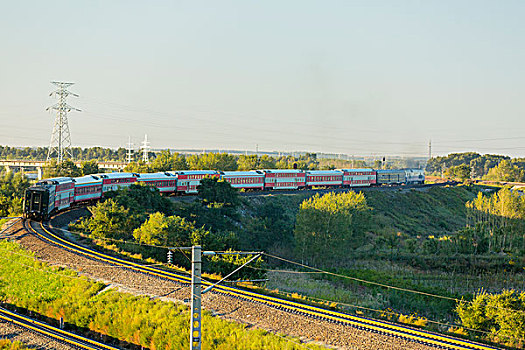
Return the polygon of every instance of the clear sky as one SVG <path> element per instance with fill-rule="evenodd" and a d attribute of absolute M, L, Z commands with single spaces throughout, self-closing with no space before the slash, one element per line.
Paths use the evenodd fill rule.
<path fill-rule="evenodd" d="M 430 138 L 434 155 L 465 151 L 525 156 L 525 1 L 430 1 L 273 0 L 257 1 L 117 1 L 26 1 L 0 2 L 0 144 L 42 146 L 49 144 L 54 118 L 45 108 L 56 102 L 49 94 L 54 89 L 49 81 L 69 81 L 77 83 L 71 88 L 80 98 L 70 98 L 69 103 L 83 112 L 68 114 L 73 146 L 125 146 L 129 135 L 137 146 L 147 134 L 153 148 L 178 148 L 255 150 L 257 144 L 260 150 L 331 152 L 359 155 L 427 155 Z"/>

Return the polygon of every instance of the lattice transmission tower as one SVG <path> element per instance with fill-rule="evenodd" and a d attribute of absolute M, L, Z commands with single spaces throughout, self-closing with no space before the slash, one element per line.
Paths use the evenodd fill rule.
<path fill-rule="evenodd" d="M 141 148 L 143 153 L 142 160 L 144 163 L 149 164 L 149 160 L 148 153 L 151 148 L 149 145 L 150 145 L 150 142 L 148 141 L 147 134 L 145 134 L 145 138 L 142 144 Z"/>
<path fill-rule="evenodd" d="M 58 111 L 55 120 L 48 153 L 47 157 L 47 161 L 53 158 L 56 158 L 58 162 L 62 162 L 64 159 L 73 157 L 71 149 L 71 139 L 67 117 L 67 113 L 71 111 L 79 111 L 81 110 L 67 104 L 66 100 L 68 96 L 78 97 L 78 95 L 68 91 L 67 88 L 75 83 L 57 82 L 50 82 L 59 88 L 50 94 L 50 96 L 54 96 L 58 98 L 58 103 L 47 108 L 48 111 L 52 109 Z"/>
<path fill-rule="evenodd" d="M 133 144 L 131 142 L 131 138 L 129 135 L 129 140 L 127 146 L 128 146 L 127 150 L 126 159 L 127 163 L 131 163 L 132 162 L 134 158 L 133 157 Z"/>

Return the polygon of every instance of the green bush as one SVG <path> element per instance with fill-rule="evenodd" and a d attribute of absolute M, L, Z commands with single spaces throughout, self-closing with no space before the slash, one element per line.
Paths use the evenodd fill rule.
<path fill-rule="evenodd" d="M 525 345 L 525 292 L 520 292 L 513 290 L 505 290 L 499 294 L 493 294 L 482 291 L 476 295 L 472 302 L 468 302 L 463 300 L 457 305 L 456 310 L 460 318 L 462 323 L 465 327 L 484 331 L 489 333 L 488 339 L 500 343 L 521 348 Z"/>
<path fill-rule="evenodd" d="M 25 345 L 18 341 L 12 342 L 10 340 L 6 339 L 0 339 L 0 350 L 24 350 L 28 348 Z"/>

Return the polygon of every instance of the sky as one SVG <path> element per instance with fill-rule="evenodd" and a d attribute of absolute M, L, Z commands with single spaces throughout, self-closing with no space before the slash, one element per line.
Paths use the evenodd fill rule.
<path fill-rule="evenodd" d="M 68 103 L 82 110 L 67 114 L 73 146 L 126 147 L 129 136 L 137 148 L 147 134 L 152 148 L 284 151 L 303 151 L 373 156 L 426 156 L 431 139 L 433 156 L 466 151 L 502 154 L 518 157 L 525 157 L 525 1 L 398 0 L 328 1 L 291 0 L 241 1 L 95 1 L 20 1 L 0 2 L 0 144 L 15 146 L 49 146 L 55 114 L 45 110 L 57 101 L 48 95 L 55 89 L 51 81 L 75 82 L 70 90 L 80 97 L 68 97 Z"/>

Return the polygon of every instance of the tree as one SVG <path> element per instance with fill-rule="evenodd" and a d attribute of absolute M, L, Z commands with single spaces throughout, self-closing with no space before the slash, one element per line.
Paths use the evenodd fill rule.
<path fill-rule="evenodd" d="M 88 208 L 91 214 L 91 217 L 84 219 L 76 226 L 79 228 L 90 233 L 93 237 L 100 238 L 127 239 L 131 237 L 131 231 L 134 224 L 134 218 L 130 215 L 130 211 L 122 206 L 118 205 L 116 201 L 112 199 L 105 200 L 107 201 L 97 203 L 96 205 Z"/>
<path fill-rule="evenodd" d="M 257 155 L 241 155 L 238 160 L 237 162 L 238 166 L 238 170 L 253 170 L 258 168 L 259 159 L 258 159 Z"/>
<path fill-rule="evenodd" d="M 125 172 L 138 173 L 151 173 L 152 171 L 151 167 L 147 164 L 141 161 L 137 161 L 139 162 L 132 162 L 127 165 L 124 169 Z"/>
<path fill-rule="evenodd" d="M 185 156 L 178 153 L 171 154 L 170 150 L 162 150 L 157 156 L 151 164 L 149 168 L 153 171 L 162 171 L 183 170 L 188 169 L 188 167 Z"/>
<path fill-rule="evenodd" d="M 470 226 L 475 226 L 477 230 L 481 230 L 488 241 L 488 252 L 499 251 L 512 251 L 519 252 L 519 250 L 525 251 L 525 218 L 525 197 L 520 195 L 519 191 L 514 191 L 507 187 L 504 187 L 497 192 L 490 196 L 485 196 L 480 193 L 475 199 L 466 203 L 467 213 L 467 224 Z"/>
<path fill-rule="evenodd" d="M 232 171 L 237 170 L 237 159 L 235 156 L 225 153 L 208 153 L 200 155 L 193 155 L 187 158 L 188 165 L 190 169 L 195 170 L 202 170 L 204 169 L 209 170 Z"/>
<path fill-rule="evenodd" d="M 22 214 L 22 205 L 25 191 L 29 186 L 29 180 L 21 173 L 6 172 L 0 176 L 0 216 L 10 216 Z"/>
<path fill-rule="evenodd" d="M 322 196 L 318 194 L 302 202 L 297 217 L 295 229 L 295 237 L 297 250 L 303 260 L 313 261 L 314 263 L 327 262 L 327 258 L 340 259 L 347 255 L 349 251 L 358 247 L 362 244 L 365 231 L 369 225 L 370 211 L 363 193 L 348 192 L 336 194 L 332 192 Z"/>
<path fill-rule="evenodd" d="M 10 199 L 17 197 L 21 199 L 24 195 L 25 190 L 29 187 L 29 180 L 22 173 L 6 172 L 0 178 L 0 194 Z"/>
<path fill-rule="evenodd" d="M 255 216 L 245 220 L 243 224 L 242 231 L 239 235 L 239 240 L 242 248 L 247 249 L 254 249 L 268 251 L 274 248 L 279 247 L 290 246 L 293 241 L 293 232 L 294 222 L 293 218 L 286 214 L 286 209 L 276 201 L 266 200 L 262 204 L 255 207 Z"/>
<path fill-rule="evenodd" d="M 0 195 L 0 217 L 5 217 L 9 216 L 10 209 L 11 205 L 11 200 L 7 197 L 3 195 Z"/>
<path fill-rule="evenodd" d="M 129 210 L 131 214 L 138 216 L 145 220 L 144 216 L 152 213 L 159 212 L 169 215 L 172 211 L 172 202 L 168 199 L 160 194 L 159 190 L 155 187 L 149 186 L 143 183 L 136 183 L 128 187 L 107 194 L 105 198 L 112 198 L 119 205 Z"/>
<path fill-rule="evenodd" d="M 203 205 L 206 206 L 217 204 L 224 207 L 231 208 L 235 208 L 240 202 L 240 201 L 237 189 L 233 188 L 229 183 L 216 177 L 211 178 L 205 178 L 201 180 L 200 184 L 197 188 L 198 192 L 198 197 Z"/>
<path fill-rule="evenodd" d="M 470 179 L 471 170 L 469 165 L 464 164 L 456 166 L 453 166 L 447 169 L 445 173 L 445 176 L 449 178 L 457 179 L 460 181 L 464 181 L 468 179 Z"/>
<path fill-rule="evenodd" d="M 44 168 L 44 178 L 63 177 L 77 177 L 82 175 L 81 170 L 77 167 L 73 161 L 67 159 L 57 164 L 56 160 L 52 160 L 49 165 Z"/>
<path fill-rule="evenodd" d="M 258 169 L 275 169 L 276 167 L 276 162 L 274 158 L 267 155 L 262 155 L 259 159 Z"/>
<path fill-rule="evenodd" d="M 514 290 L 505 290 L 500 294 L 492 294 L 482 291 L 476 295 L 472 302 L 461 300 L 456 307 L 456 311 L 458 314 L 464 327 L 485 331 L 489 333 L 488 338 L 490 340 L 510 346 L 521 348 L 525 345 L 525 292 L 518 292 Z"/>
<path fill-rule="evenodd" d="M 99 173 L 99 170 L 98 163 L 96 160 L 93 160 L 89 161 L 83 161 L 81 164 L 81 170 L 83 175 L 95 174 Z"/>
<path fill-rule="evenodd" d="M 488 174 L 483 179 L 490 180 L 498 181 L 515 182 L 520 182 L 525 180 L 525 172 L 516 165 L 512 164 L 510 160 L 505 159 L 501 161 L 498 165 L 493 168 L 489 170 Z"/>
<path fill-rule="evenodd" d="M 140 227 L 134 230 L 133 235 L 137 241 L 147 244 L 169 246 L 187 246 L 199 244 L 203 244 L 204 241 L 209 232 L 201 228 L 196 228 L 193 223 L 189 222 L 185 219 L 178 216 L 167 216 L 158 212 L 150 215 L 147 221 L 143 223 Z"/>

